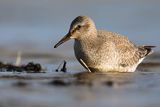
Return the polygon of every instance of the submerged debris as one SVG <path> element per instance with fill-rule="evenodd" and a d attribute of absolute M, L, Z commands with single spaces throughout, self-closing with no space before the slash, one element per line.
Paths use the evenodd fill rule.
<path fill-rule="evenodd" d="M 65 60 L 63 66 L 61 69 L 62 72 L 67 72 L 67 70 L 66 66 L 67 62 Z"/>
<path fill-rule="evenodd" d="M 63 63 L 62 62 L 55 71 L 58 72 L 59 72 L 60 66 L 61 67 L 62 66 L 61 71 L 60 69 L 60 71 L 66 73 L 67 71 L 66 65 L 67 63 L 64 59 Z M 63 64 L 64 65 L 63 66 L 61 65 Z"/>
<path fill-rule="evenodd" d="M 59 72 L 59 70 L 61 66 L 63 63 L 64 62 L 60 63 L 60 64 L 56 70 L 54 71 Z"/>
<path fill-rule="evenodd" d="M 30 62 L 26 65 L 17 66 L 12 64 L 5 64 L 1 62 L 0 63 L 0 71 L 2 72 L 6 71 L 11 72 L 16 72 L 14 71 L 18 72 L 22 72 L 33 73 L 41 73 L 42 69 L 41 65 L 38 63 L 36 63 Z"/>
<path fill-rule="evenodd" d="M 22 81 L 19 81 L 15 83 L 12 85 L 19 87 L 26 87 L 28 84 L 27 83 Z"/>
<path fill-rule="evenodd" d="M 112 87 L 114 84 L 114 82 L 110 80 L 106 81 L 105 80 L 104 85 L 105 85 L 109 87 Z"/>
<path fill-rule="evenodd" d="M 69 86 L 70 84 L 70 83 L 63 80 L 54 80 L 48 83 L 51 85 L 56 86 Z"/>

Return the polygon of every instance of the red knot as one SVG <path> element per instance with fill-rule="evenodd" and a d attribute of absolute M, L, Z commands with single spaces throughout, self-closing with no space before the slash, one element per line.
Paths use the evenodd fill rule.
<path fill-rule="evenodd" d="M 95 25 L 92 19 L 86 16 L 77 16 L 72 22 L 70 26 L 69 32 L 54 46 L 54 48 L 58 47 L 60 45 L 70 39 L 74 39 L 75 40 L 74 45 L 74 49 L 75 55 L 77 59 L 81 64 L 83 66 L 88 70 L 92 72 L 97 71 L 107 72 L 108 71 L 131 72 L 134 72 L 139 64 L 141 63 L 144 58 L 152 53 L 152 48 L 155 46 L 138 46 L 129 41 L 128 38 L 116 33 L 107 31 L 97 30 Z"/>

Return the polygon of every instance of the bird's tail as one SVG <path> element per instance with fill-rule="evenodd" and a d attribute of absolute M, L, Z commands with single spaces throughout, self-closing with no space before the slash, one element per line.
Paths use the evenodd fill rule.
<path fill-rule="evenodd" d="M 155 48 L 157 46 L 143 46 L 146 51 L 147 49 L 147 52 L 145 56 L 152 54 L 153 52 L 152 48 Z"/>
<path fill-rule="evenodd" d="M 143 58 L 153 53 L 152 47 L 153 48 L 156 46 L 148 46 L 144 45 L 142 46 L 138 46 L 138 53 L 140 58 Z"/>

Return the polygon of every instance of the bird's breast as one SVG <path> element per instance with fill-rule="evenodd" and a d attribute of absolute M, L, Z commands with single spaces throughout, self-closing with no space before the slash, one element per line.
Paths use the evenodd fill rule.
<path fill-rule="evenodd" d="M 94 57 L 95 53 L 93 48 L 87 45 L 87 44 L 80 41 L 75 40 L 74 47 L 74 49 L 75 55 L 78 61 L 81 59 L 89 66 L 92 65 L 94 65 L 96 59 Z"/>

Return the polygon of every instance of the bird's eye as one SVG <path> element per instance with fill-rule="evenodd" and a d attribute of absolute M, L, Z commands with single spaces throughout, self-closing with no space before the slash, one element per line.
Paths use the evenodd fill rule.
<path fill-rule="evenodd" d="M 77 27 L 78 31 L 81 27 L 81 25 L 78 25 Z"/>

